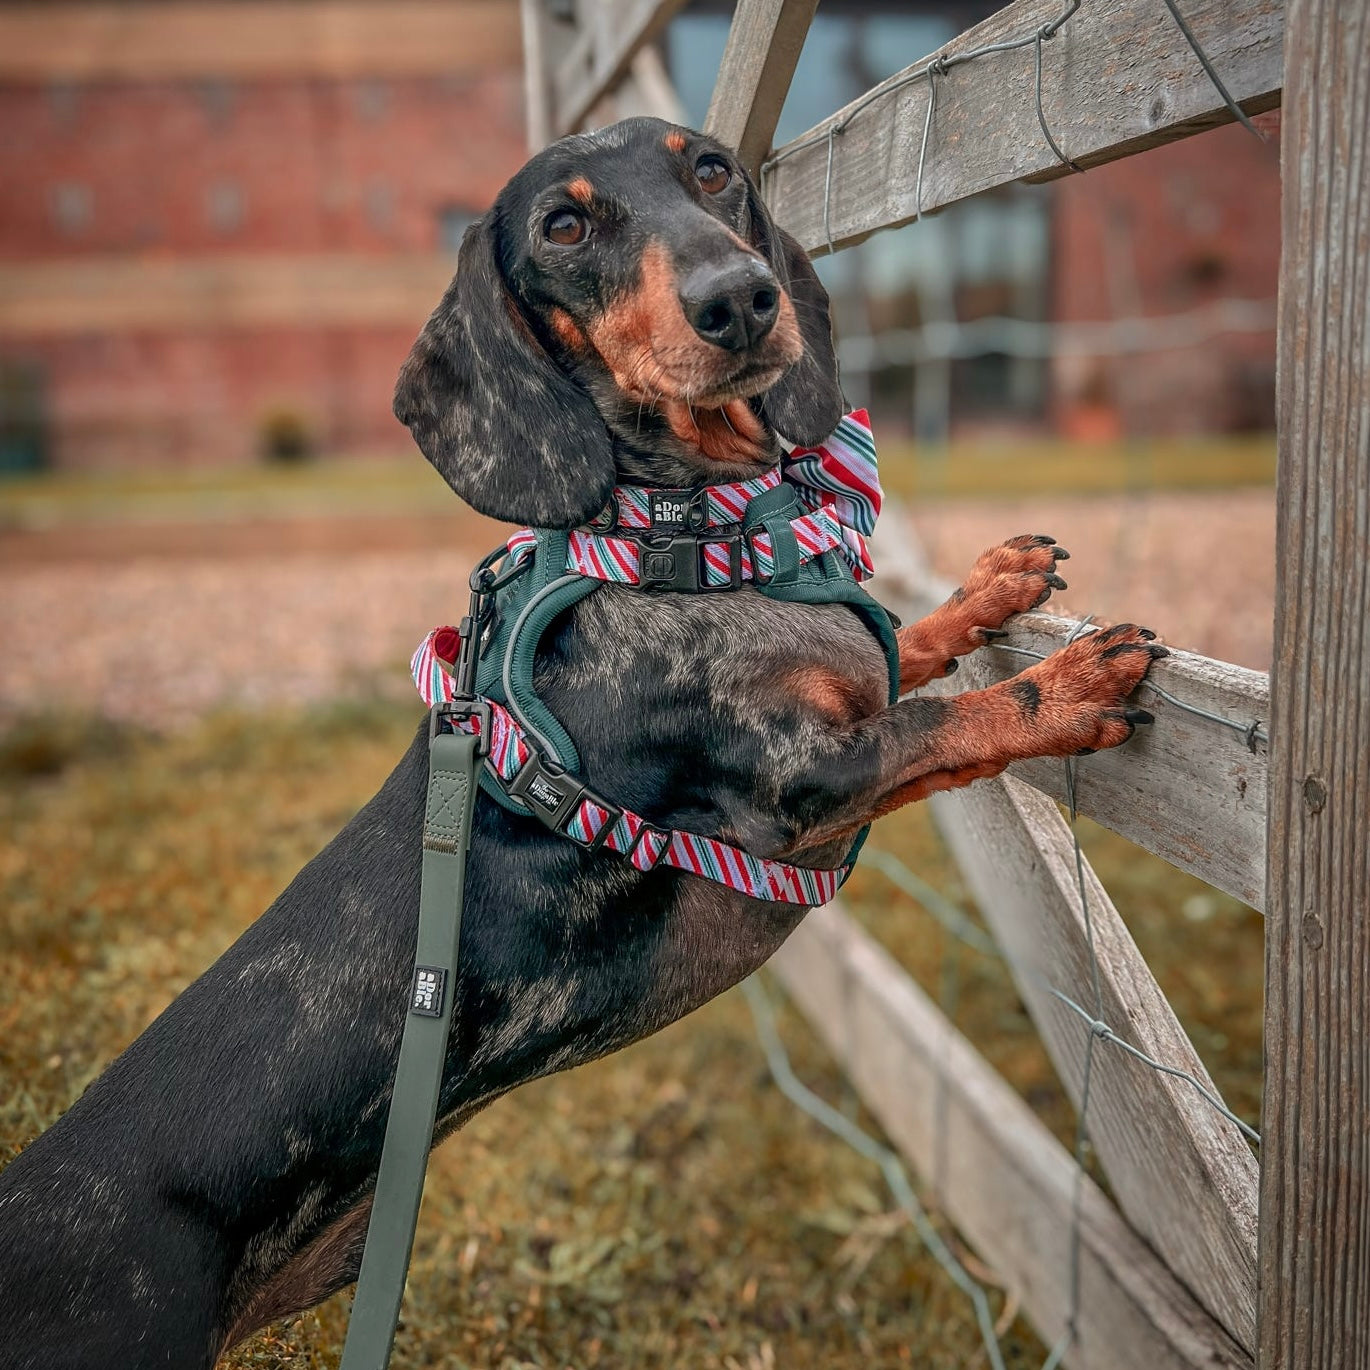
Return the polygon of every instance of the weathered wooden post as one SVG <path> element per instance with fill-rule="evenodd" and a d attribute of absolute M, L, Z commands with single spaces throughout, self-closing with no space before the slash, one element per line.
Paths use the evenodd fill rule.
<path fill-rule="evenodd" d="M 1287 10 L 1283 148 L 1283 249 L 1280 284 L 1277 569 L 1268 834 L 1268 901 L 1258 1357 L 1259 1370 L 1363 1370 L 1370 1365 L 1370 65 L 1370 0 L 1290 0 Z"/>

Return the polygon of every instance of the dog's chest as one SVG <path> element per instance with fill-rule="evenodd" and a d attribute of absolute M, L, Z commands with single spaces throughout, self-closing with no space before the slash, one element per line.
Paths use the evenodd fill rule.
<path fill-rule="evenodd" d="M 639 803 L 654 820 L 675 813 L 678 827 L 748 810 L 770 811 L 810 758 L 825 748 L 833 731 L 879 711 L 887 701 L 888 670 L 881 645 L 856 613 L 841 605 L 808 605 L 775 601 L 750 590 L 710 596 L 658 595 L 606 586 L 583 601 L 542 642 L 535 671 L 535 687 L 579 748 L 582 772 L 590 783 L 617 803 Z"/>
<path fill-rule="evenodd" d="M 885 705 L 888 669 L 879 643 L 855 612 L 842 605 L 788 603 L 771 599 L 749 589 L 716 595 L 655 594 L 607 586 L 578 605 L 565 629 L 545 641 L 537 672 L 555 689 L 583 696 L 576 702 L 637 703 L 667 707 L 711 707 L 739 721 L 753 713 L 763 728 L 777 711 L 791 712 L 795 699 L 786 697 L 785 684 L 805 669 L 830 675 L 850 684 L 854 697 L 868 703 L 862 712 L 875 712 Z"/>

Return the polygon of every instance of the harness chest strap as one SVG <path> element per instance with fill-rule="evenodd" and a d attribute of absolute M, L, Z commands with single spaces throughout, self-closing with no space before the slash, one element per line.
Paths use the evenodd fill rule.
<path fill-rule="evenodd" d="M 719 839 L 651 825 L 645 818 L 594 793 L 574 776 L 545 767 L 517 721 L 496 701 L 486 701 L 491 725 L 486 764 L 506 790 L 555 831 L 587 849 L 604 848 L 624 856 L 637 870 L 647 872 L 661 865 L 697 875 L 759 899 L 815 906 L 829 902 L 849 874 L 850 866 L 816 869 L 752 855 Z M 425 676 L 436 687 L 429 705 L 454 699 L 454 681 L 432 649 L 437 630 L 426 639 L 415 659 L 415 679 Z M 479 734 L 480 717 L 468 716 L 455 719 L 455 726 L 463 732 Z"/>
<path fill-rule="evenodd" d="M 855 411 L 817 448 L 795 448 L 776 469 L 750 480 L 685 490 L 616 486 L 609 504 L 591 524 L 559 536 L 526 528 L 508 540 L 503 585 L 532 569 L 549 591 L 558 576 L 688 592 L 734 589 L 752 579 L 764 593 L 806 599 L 794 580 L 800 568 L 830 585 L 836 569 L 820 559 L 838 552 L 848 586 L 874 572 L 865 539 L 873 530 L 881 502 L 874 445 L 866 411 Z M 566 738 L 529 689 L 519 695 L 517 681 L 528 676 L 539 630 L 522 628 L 529 611 L 522 611 L 503 655 L 503 673 L 485 673 L 480 715 L 455 714 L 448 725 L 474 733 L 482 716 L 488 721 L 487 787 L 504 806 L 536 816 L 555 832 L 585 847 L 613 850 L 644 872 L 665 864 L 762 899 L 815 906 L 831 899 L 852 868 L 814 869 L 753 855 L 713 837 L 662 828 L 594 793 L 570 770 L 551 764 Z M 427 635 L 410 664 L 419 693 L 432 708 L 466 697 L 451 670 L 463 644 L 457 629 L 440 628 Z M 778 499 L 782 483 L 790 497 Z"/>

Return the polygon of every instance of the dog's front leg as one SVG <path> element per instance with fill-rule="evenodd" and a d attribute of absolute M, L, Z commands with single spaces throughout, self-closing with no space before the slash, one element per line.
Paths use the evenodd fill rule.
<path fill-rule="evenodd" d="M 1040 606 L 1055 589 L 1066 589 L 1066 583 L 1056 572 L 1056 564 L 1070 555 L 1046 535 L 1020 535 L 982 553 L 963 584 L 934 613 L 898 631 L 901 689 L 909 690 L 954 672 L 957 659 L 990 641 L 1011 616 Z"/>
<path fill-rule="evenodd" d="M 1131 736 L 1137 724 L 1152 722 L 1151 715 L 1126 703 L 1154 660 L 1166 654 L 1149 630 L 1125 623 L 1080 639 L 1012 679 L 985 689 L 947 698 L 907 699 L 833 736 L 833 750 L 814 759 L 793 789 L 797 838 L 791 850 L 804 851 L 849 834 L 879 816 L 938 791 L 956 788 L 1002 772 L 1011 762 L 1038 756 L 1069 756 L 1119 745 Z"/>

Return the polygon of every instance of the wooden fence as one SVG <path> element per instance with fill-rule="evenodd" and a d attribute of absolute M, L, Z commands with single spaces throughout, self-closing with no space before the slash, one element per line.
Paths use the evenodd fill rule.
<path fill-rule="evenodd" d="M 812 914 L 774 960 L 775 971 L 944 1212 L 1013 1290 L 1045 1339 L 1086 1370 L 1260 1366 L 1261 1370 L 1361 1370 L 1370 1365 L 1370 653 L 1370 67 L 1370 0 L 1017 0 L 786 145 L 770 144 L 817 0 L 740 0 L 705 126 L 739 150 L 778 219 L 813 253 L 831 251 L 1012 180 L 1051 180 L 1283 103 L 1277 592 L 1274 679 L 1180 651 L 1156 666 L 1144 695 L 1158 722 L 1122 752 L 1091 757 L 1074 772 L 1078 811 L 1267 913 L 1266 1080 L 1261 1164 L 1216 1097 L 1211 1079 L 1061 815 L 1065 766 L 1040 760 L 932 801 L 937 820 L 1005 956 L 1067 1092 L 1084 1108 L 1109 1198 L 902 970 L 834 905 Z M 533 144 L 633 111 L 679 118 L 654 42 L 682 0 L 585 0 L 555 16 L 542 0 L 522 0 Z M 982 687 L 1061 645 L 1079 625 L 1036 613 L 1018 618 L 1008 639 L 965 660 L 955 687 Z M 880 545 L 882 596 L 907 619 L 933 608 L 943 592 L 901 545 Z"/>

